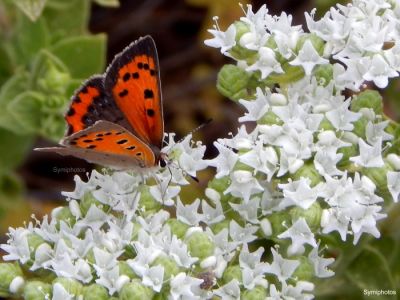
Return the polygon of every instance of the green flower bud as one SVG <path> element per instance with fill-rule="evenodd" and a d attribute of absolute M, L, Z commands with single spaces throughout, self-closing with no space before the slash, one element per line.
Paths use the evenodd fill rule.
<path fill-rule="evenodd" d="M 246 98 L 251 95 L 248 94 L 247 88 L 251 75 L 244 70 L 236 66 L 231 64 L 227 64 L 222 67 L 218 74 L 217 83 L 217 88 L 220 93 L 224 96 L 228 97 L 232 100 L 236 101 L 242 98 Z"/>
<path fill-rule="evenodd" d="M 23 273 L 18 263 L 0 263 L 0 296 L 6 297 L 6 296 L 10 295 L 9 290 L 10 285 L 13 280 L 17 277 L 23 277 Z M 1 293 L 5 293 L 4 295 Z"/>
<path fill-rule="evenodd" d="M 223 193 L 229 186 L 231 184 L 229 176 L 225 176 L 221 178 L 216 178 L 212 179 L 209 183 L 209 188 L 211 188 L 215 190 L 221 194 L 223 194 Z"/>
<path fill-rule="evenodd" d="M 195 232 L 189 236 L 186 240 L 187 246 L 188 244 L 188 249 L 191 255 L 192 256 L 197 257 L 201 260 L 210 256 L 214 254 L 215 245 L 207 234 L 203 232 Z"/>
<path fill-rule="evenodd" d="M 335 131 L 336 129 L 334 127 L 326 117 L 324 117 L 319 126 L 319 129 L 322 130 L 331 130 Z"/>
<path fill-rule="evenodd" d="M 118 262 L 119 268 L 119 275 L 125 275 L 127 276 L 131 279 L 138 278 L 138 276 L 136 274 L 128 264 L 126 261 L 120 261 Z"/>
<path fill-rule="evenodd" d="M 302 178 L 302 177 L 310 179 L 311 183 L 310 182 L 311 187 L 315 187 L 318 183 L 322 182 L 322 177 L 316 169 L 314 164 L 310 162 L 309 162 L 305 164 L 293 175 L 293 180 L 298 180 Z"/>
<path fill-rule="evenodd" d="M 51 284 L 46 283 L 39 281 L 31 281 L 26 283 L 24 287 L 23 294 L 23 299 L 28 300 L 46 300 L 51 299 L 52 295 L 52 288 Z"/>
<path fill-rule="evenodd" d="M 164 267 L 164 280 L 169 280 L 172 274 L 173 276 L 177 275 L 180 271 L 180 269 L 176 262 L 168 257 L 164 256 L 159 256 L 152 262 L 151 266 L 155 266 L 160 265 L 163 267 Z"/>
<path fill-rule="evenodd" d="M 284 72 L 284 73 L 281 74 L 275 73 L 270 74 L 268 78 L 270 82 L 274 82 L 282 86 L 289 85 L 287 84 L 293 83 L 303 78 L 305 74 L 304 69 L 300 66 L 294 66 L 287 63 L 282 63 L 281 66 Z"/>
<path fill-rule="evenodd" d="M 242 47 L 240 43 L 240 40 L 243 36 L 244 35 L 250 31 L 249 26 L 245 23 L 241 21 L 237 21 L 233 24 L 236 28 L 236 37 L 235 35 L 236 44 L 233 48 L 229 50 L 229 54 L 233 56 L 235 58 L 239 60 L 245 60 L 255 56 L 257 52 Z"/>
<path fill-rule="evenodd" d="M 231 265 L 226 268 L 223 274 L 222 279 L 223 283 L 228 283 L 232 280 L 235 279 L 239 281 L 240 282 L 242 282 L 242 273 L 241 269 L 239 265 Z"/>
<path fill-rule="evenodd" d="M 343 155 L 342 159 L 338 162 L 337 166 L 340 167 L 346 167 L 351 163 L 349 160 L 350 157 L 353 157 L 358 155 L 358 145 L 352 145 L 350 146 L 341 148 L 337 150 L 337 153 L 342 153 Z"/>
<path fill-rule="evenodd" d="M 83 300 L 109 300 L 109 296 L 108 292 L 106 288 L 100 285 L 96 284 L 90 284 L 92 285 L 85 286 L 83 289 Z"/>
<path fill-rule="evenodd" d="M 299 281 L 311 281 L 314 275 L 314 269 L 307 257 L 301 256 L 302 257 L 297 257 L 297 260 L 300 261 L 300 264 L 295 271 L 292 276 L 294 277 L 292 278 L 298 278 Z"/>
<path fill-rule="evenodd" d="M 309 208 L 305 210 L 299 207 L 294 207 L 289 210 L 289 214 L 291 215 L 293 221 L 291 222 L 293 223 L 300 218 L 304 218 L 310 228 L 312 232 L 316 232 L 320 227 L 321 218 L 322 214 L 322 209 L 319 203 L 318 202 L 314 202 Z"/>
<path fill-rule="evenodd" d="M 374 90 L 365 90 L 352 99 L 350 107 L 352 111 L 358 112 L 359 111 L 363 108 L 371 108 L 376 114 L 381 115 L 383 112 L 383 104 L 382 97 L 378 91 Z"/>
<path fill-rule="evenodd" d="M 318 83 L 323 86 L 326 87 L 330 82 L 333 78 L 333 66 L 330 64 L 326 64 L 322 65 L 319 65 L 315 66 L 313 72 L 316 78 Z"/>
<path fill-rule="evenodd" d="M 122 300 L 138 300 L 149 299 L 153 299 L 154 293 L 152 289 L 143 285 L 140 280 L 134 280 L 130 283 L 128 283 L 123 286 L 119 293 L 119 299 Z"/>
<path fill-rule="evenodd" d="M 321 56 L 324 54 L 325 42 L 321 38 L 314 34 L 305 34 L 299 38 L 295 48 L 295 53 L 299 53 L 299 52 L 302 48 L 304 44 L 307 40 L 311 41 L 311 42 L 313 46 L 320 56 Z"/>
<path fill-rule="evenodd" d="M 244 300 L 253 300 L 266 299 L 267 295 L 267 289 L 263 287 L 258 285 L 259 286 L 255 286 L 253 289 L 244 291 L 245 292 L 241 295 L 241 299 Z"/>
<path fill-rule="evenodd" d="M 139 208 L 141 211 L 141 215 L 146 216 L 155 212 L 159 211 L 162 207 L 161 203 L 157 202 L 150 193 L 149 188 L 148 186 L 143 186 L 140 191 L 141 191 L 141 194 L 139 202 Z"/>
<path fill-rule="evenodd" d="M 390 164 L 390 163 L 385 161 L 385 163 L 383 167 L 377 168 L 363 168 L 361 172 L 361 173 L 369 178 L 375 185 L 377 189 L 377 192 L 382 196 L 390 196 L 390 193 L 388 189 L 387 182 L 387 172 L 389 171 L 393 171 L 393 169 Z"/>
<path fill-rule="evenodd" d="M 365 130 L 366 132 L 366 127 L 369 121 L 365 116 L 361 116 L 357 121 L 353 122 L 354 127 L 355 128 L 351 131 L 359 137 L 360 137 L 364 139 L 366 138 Z"/>
<path fill-rule="evenodd" d="M 176 219 L 171 218 L 166 221 L 167 226 L 168 224 L 170 228 L 173 235 L 176 235 L 179 239 L 183 239 L 189 227 L 188 225 Z"/>
<path fill-rule="evenodd" d="M 29 246 L 31 253 L 31 257 L 34 258 L 35 252 L 38 247 L 44 243 L 45 243 L 45 240 L 40 236 L 36 234 L 29 234 L 27 238 Z"/>
<path fill-rule="evenodd" d="M 82 294 L 83 288 L 82 284 L 78 281 L 74 279 L 61 277 L 57 277 L 52 283 L 53 286 L 57 283 L 61 284 L 67 292 L 71 295 L 77 296 Z"/>
<path fill-rule="evenodd" d="M 283 123 L 276 114 L 270 110 L 258 120 L 257 123 L 261 125 L 282 125 Z"/>
<path fill-rule="evenodd" d="M 291 217 L 286 211 L 282 211 L 280 212 L 276 212 L 268 216 L 267 217 L 270 222 L 272 229 L 272 233 L 274 237 L 287 230 L 287 227 L 283 226 L 286 224 L 286 225 L 290 223 L 291 221 Z"/>
<path fill-rule="evenodd" d="M 60 225 L 60 221 L 64 221 L 65 223 L 73 225 L 76 221 L 76 219 L 73 215 L 68 207 L 62 207 L 56 211 L 53 217 L 55 217 L 58 222 L 56 226 L 58 230 Z"/>

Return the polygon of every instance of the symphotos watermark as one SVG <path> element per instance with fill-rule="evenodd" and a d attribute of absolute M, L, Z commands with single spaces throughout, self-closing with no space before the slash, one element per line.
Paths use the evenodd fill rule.
<path fill-rule="evenodd" d="M 58 174 L 63 173 L 83 173 L 88 171 L 84 168 L 80 167 L 53 167 L 53 172 Z"/>
<path fill-rule="evenodd" d="M 364 289 L 363 292 L 364 295 L 367 296 L 392 296 L 396 295 L 396 290 L 381 290 L 383 289 L 377 290 L 372 290 Z"/>

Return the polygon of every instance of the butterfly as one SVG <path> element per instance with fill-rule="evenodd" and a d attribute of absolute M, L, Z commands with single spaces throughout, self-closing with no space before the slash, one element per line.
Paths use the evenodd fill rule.
<path fill-rule="evenodd" d="M 38 148 L 34 150 L 45 152 L 55 152 L 62 155 L 69 155 L 84 159 L 89 162 L 120 170 L 142 168 L 148 168 L 163 164 L 165 155 L 161 151 L 164 134 L 164 125 L 158 56 L 154 40 L 149 36 L 144 36 L 133 42 L 120 53 L 116 55 L 104 74 L 91 77 L 77 90 L 73 96 L 68 110 L 64 116 L 68 127 L 65 136 L 60 142 L 60 147 Z"/>

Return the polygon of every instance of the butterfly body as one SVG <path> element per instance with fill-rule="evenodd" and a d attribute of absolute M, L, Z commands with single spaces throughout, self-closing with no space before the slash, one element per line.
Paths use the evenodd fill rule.
<path fill-rule="evenodd" d="M 158 165 L 164 156 L 161 152 L 164 133 L 164 129 L 158 57 L 154 41 L 149 35 L 132 43 L 119 54 L 114 59 L 103 75 L 96 75 L 87 80 L 75 93 L 65 117 L 68 127 L 65 136 L 60 143 L 61 147 L 41 148 L 35 150 L 47 152 L 54 152 L 64 155 L 70 155 L 84 159 L 90 162 L 99 164 L 116 169 L 150 168 Z"/>

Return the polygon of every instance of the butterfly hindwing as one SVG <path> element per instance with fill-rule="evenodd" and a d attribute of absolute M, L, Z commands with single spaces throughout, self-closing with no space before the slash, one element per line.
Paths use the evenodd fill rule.
<path fill-rule="evenodd" d="M 115 100 L 109 98 L 104 91 L 104 77 L 100 75 L 97 76 L 94 76 L 87 80 L 75 93 L 71 100 L 70 106 L 65 116 L 65 119 L 68 125 L 68 129 L 66 135 L 67 136 L 92 126 L 97 120 L 106 120 L 120 125 L 130 130 L 130 125 L 114 101 Z"/>
<path fill-rule="evenodd" d="M 123 113 L 125 117 L 133 129 L 133 133 L 148 144 L 161 150 L 164 130 L 162 105 L 158 57 L 154 41 L 149 35 L 134 42 L 130 45 L 120 54 L 116 56 L 108 69 L 106 73 L 104 82 L 106 94 L 114 99 L 117 106 Z"/>
<path fill-rule="evenodd" d="M 61 142 L 62 147 L 42 148 L 36 150 L 48 152 L 55 152 L 64 155 L 70 155 L 84 159 L 90 162 L 109 166 L 118 169 L 126 169 L 138 167 L 151 167 L 155 165 L 155 156 L 152 150 L 138 138 L 122 127 L 116 124 L 106 121 L 97 121 L 94 125 L 64 138 Z"/>

